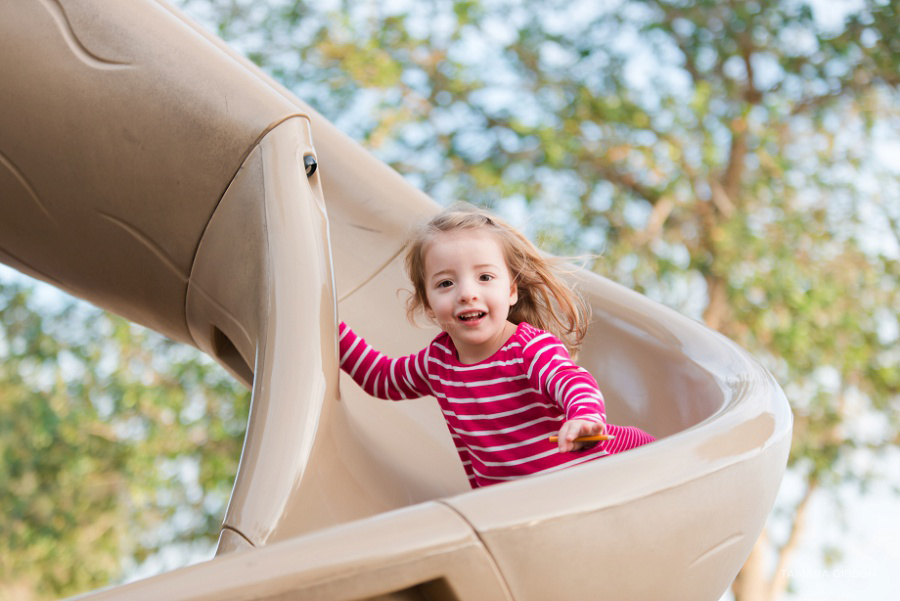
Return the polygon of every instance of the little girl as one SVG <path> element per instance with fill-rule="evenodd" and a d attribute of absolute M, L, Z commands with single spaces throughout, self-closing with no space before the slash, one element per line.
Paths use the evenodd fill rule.
<path fill-rule="evenodd" d="M 525 237 L 504 222 L 473 207 L 456 207 L 444 210 L 413 235 L 408 245 L 406 268 L 414 289 L 407 306 L 410 321 L 421 311 L 443 330 L 425 349 L 406 357 L 389 359 L 371 347 L 345 324 L 340 324 L 340 365 L 366 392 L 379 398 L 397 400 L 431 395 L 437 399 L 473 489 L 536 473 L 547 473 L 652 442 L 654 437 L 636 428 L 607 424 L 603 398 L 594 377 L 573 362 L 566 347 L 576 350 L 587 330 L 585 303 L 555 274 L 550 264 Z M 575 438 L 604 433 L 615 437 L 588 448 Z M 557 433 L 558 444 L 548 440 Z"/>

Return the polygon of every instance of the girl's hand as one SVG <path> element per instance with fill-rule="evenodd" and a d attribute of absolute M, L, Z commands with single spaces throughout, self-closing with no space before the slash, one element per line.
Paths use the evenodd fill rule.
<path fill-rule="evenodd" d="M 596 422 L 578 419 L 574 419 L 565 422 L 558 432 L 558 440 L 559 452 L 564 452 L 577 451 L 593 447 L 597 443 L 583 442 L 575 442 L 574 439 L 583 436 L 592 436 L 606 433 L 605 424 Z"/>

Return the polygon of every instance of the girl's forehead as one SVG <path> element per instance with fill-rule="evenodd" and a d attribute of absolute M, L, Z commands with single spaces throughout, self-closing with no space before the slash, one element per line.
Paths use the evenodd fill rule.
<path fill-rule="evenodd" d="M 422 254 L 425 264 L 431 263 L 430 258 L 436 258 L 451 260 L 460 253 L 464 253 L 470 249 L 474 252 L 476 248 L 481 252 L 490 252 L 495 250 L 505 262 L 503 247 L 498 236 L 491 232 L 481 229 L 465 229 L 446 232 L 441 232 L 432 237 L 422 248 Z"/>

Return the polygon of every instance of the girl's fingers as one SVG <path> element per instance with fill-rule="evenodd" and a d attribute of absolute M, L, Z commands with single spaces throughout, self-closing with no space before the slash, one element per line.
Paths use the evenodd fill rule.
<path fill-rule="evenodd" d="M 576 419 L 564 423 L 556 437 L 551 436 L 549 441 L 558 443 L 558 450 L 562 453 L 578 450 L 592 446 L 601 440 L 607 440 L 610 438 L 606 434 L 605 424 L 597 422 Z"/>
<path fill-rule="evenodd" d="M 580 435 L 584 432 L 586 423 L 580 420 L 570 420 L 563 424 L 558 433 L 557 444 L 558 442 L 558 451 L 562 453 L 568 452 L 574 450 L 580 445 L 574 441 Z"/>
<path fill-rule="evenodd" d="M 580 436 L 575 438 L 574 442 L 595 442 L 615 439 L 615 436 L 602 434 L 597 435 L 587 436 Z M 549 436 L 549 442 L 555 443 L 559 441 L 559 436 Z"/>
<path fill-rule="evenodd" d="M 566 422 L 560 430 L 558 437 L 558 448 L 559 452 L 568 452 L 571 442 L 575 437 L 571 432 L 572 428 L 570 423 Z"/>

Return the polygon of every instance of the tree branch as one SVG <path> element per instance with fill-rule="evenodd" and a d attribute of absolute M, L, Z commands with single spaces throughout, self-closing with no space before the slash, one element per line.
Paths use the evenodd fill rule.
<path fill-rule="evenodd" d="M 651 3 L 662 12 L 664 22 L 666 26 L 665 30 L 671 37 L 684 58 L 684 67 L 691 77 L 692 80 L 695 85 L 700 82 L 706 80 L 698 68 L 694 59 L 693 55 L 689 50 L 689 39 L 677 33 L 672 25 L 676 19 L 682 18 L 692 22 L 696 20 L 685 15 L 683 11 L 670 4 L 656 1 Z"/>
<path fill-rule="evenodd" d="M 853 93 L 858 93 L 872 86 L 873 82 L 873 76 L 863 68 L 859 67 L 852 71 L 849 75 L 841 79 L 839 87 L 835 90 L 831 92 L 810 96 L 797 102 L 791 110 L 790 115 L 796 116 L 829 102 L 843 98 Z"/>
<path fill-rule="evenodd" d="M 745 170 L 746 156 L 748 152 L 747 135 L 747 122 L 742 116 L 732 121 L 731 132 L 732 138 L 728 161 L 723 177 L 722 188 L 732 208 L 739 198 L 741 185 Z"/>
<path fill-rule="evenodd" d="M 654 205 L 644 230 L 638 233 L 636 240 L 638 245 L 642 246 L 657 238 L 662 231 L 664 225 L 668 219 L 675 207 L 674 201 L 671 198 L 665 197 Z"/>
<path fill-rule="evenodd" d="M 635 175 L 629 172 L 616 169 L 615 166 L 605 163 L 595 162 L 592 166 L 601 177 L 619 187 L 629 191 L 639 197 L 654 205 L 662 198 L 662 193 L 654 188 L 642 184 Z"/>
<path fill-rule="evenodd" d="M 710 273 L 705 275 L 705 279 L 707 286 L 708 298 L 708 302 L 703 312 L 703 319 L 705 324 L 711 329 L 722 332 L 722 328 L 729 324 L 730 306 L 727 295 L 727 282 L 724 278 Z"/>
<path fill-rule="evenodd" d="M 762 99 L 762 94 L 756 86 L 755 81 L 755 74 L 752 62 L 752 58 L 756 47 L 752 47 L 752 42 L 743 48 L 742 57 L 747 75 L 747 87 L 745 91 L 744 97 L 747 102 L 754 105 L 758 104 Z"/>
<path fill-rule="evenodd" d="M 787 541 L 777 550 L 778 558 L 776 568 L 769 583 L 769 599 L 777 599 L 787 588 L 788 583 L 787 572 L 787 567 L 798 547 L 805 527 L 810 500 L 818 488 L 818 482 L 815 476 L 808 477 L 807 487 L 803 496 L 799 502 L 796 509 L 792 527 Z"/>

